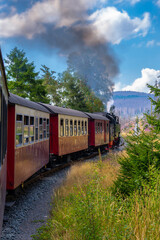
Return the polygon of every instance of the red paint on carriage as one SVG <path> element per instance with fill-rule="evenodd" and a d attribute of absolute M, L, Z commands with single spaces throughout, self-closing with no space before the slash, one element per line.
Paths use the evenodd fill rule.
<path fill-rule="evenodd" d="M 58 115 L 50 115 L 50 154 L 53 154 L 58 155 L 59 151 L 58 136 Z"/>
<path fill-rule="evenodd" d="M 8 129 L 7 133 L 8 137 L 7 146 L 8 151 L 7 160 L 7 189 L 12 189 L 14 184 L 14 165 L 15 157 L 14 153 L 15 145 L 15 106 L 13 105 L 8 105 Z"/>
<path fill-rule="evenodd" d="M 49 130 L 46 128 L 49 127 L 49 112 L 43 107 L 36 103 L 21 98 L 21 97 L 11 94 L 9 99 L 8 114 L 8 142 L 7 144 L 8 148 L 8 152 L 7 163 L 8 161 L 7 170 L 7 189 L 12 190 L 16 188 L 23 183 L 30 177 L 44 166 L 49 162 Z"/>
<path fill-rule="evenodd" d="M 88 127 L 89 131 L 89 146 L 97 147 L 103 145 L 101 146 L 106 145 L 109 143 L 109 120 L 105 117 L 97 114 L 87 113 L 86 114 L 90 117 L 89 119 L 89 123 Z"/>

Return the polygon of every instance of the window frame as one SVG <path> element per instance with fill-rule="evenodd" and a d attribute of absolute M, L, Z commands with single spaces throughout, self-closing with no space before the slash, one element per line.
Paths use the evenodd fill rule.
<path fill-rule="evenodd" d="M 29 123 L 30 117 L 29 115 L 23 115 L 23 142 L 24 145 L 28 145 L 29 143 L 30 127 Z M 25 133 L 25 127 L 27 127 L 28 125 L 28 135 L 26 136 L 24 135 Z M 28 117 L 28 124 L 25 124 L 24 120 L 25 122 L 25 117 Z M 28 139 L 28 140 L 26 143 L 25 140 Z"/>
<path fill-rule="evenodd" d="M 24 135 L 23 130 L 24 124 L 23 126 L 24 121 L 23 118 L 23 114 L 19 113 L 16 113 L 16 122 L 15 126 L 16 124 L 15 129 L 16 127 L 15 131 L 16 135 L 15 133 L 16 136 L 15 136 L 17 140 L 17 136 L 21 136 L 21 143 L 18 144 L 17 145 L 15 140 L 16 147 L 22 146 L 23 144 L 23 137 Z M 17 123 L 21 123 L 22 124 L 21 129 L 22 127 L 22 132 L 17 134 Z M 17 120 L 17 116 L 21 116 L 22 118 L 21 122 L 20 120 Z"/>
<path fill-rule="evenodd" d="M 87 135 L 88 129 L 87 125 L 87 121 L 85 119 L 85 127 L 84 125 L 85 131 L 85 135 Z"/>
<path fill-rule="evenodd" d="M 29 116 L 29 143 L 34 143 L 35 139 L 35 117 L 33 116 Z M 32 130 L 33 134 L 32 136 L 31 134 L 31 129 L 33 126 L 33 132 Z M 33 119 L 33 124 L 31 124 L 31 119 Z"/>
<path fill-rule="evenodd" d="M 41 117 L 39 117 L 39 141 L 42 141 L 43 139 L 43 118 Z M 42 121 L 40 124 L 41 119 Z"/>
<path fill-rule="evenodd" d="M 68 137 L 69 135 L 69 120 L 67 119 L 65 119 L 65 136 Z M 67 125 L 66 123 L 67 121 Z M 66 135 L 66 133 L 67 133 L 67 134 Z"/>
<path fill-rule="evenodd" d="M 60 137 L 64 137 L 64 118 L 60 118 Z M 62 120 L 63 124 L 61 126 L 61 122 Z M 61 132 L 61 130 L 62 130 L 62 131 Z"/>
<path fill-rule="evenodd" d="M 35 116 L 35 142 L 38 142 L 39 140 L 39 117 Z"/>
<path fill-rule="evenodd" d="M 75 118 L 74 123 L 74 136 L 77 136 L 77 120 Z M 75 133 L 76 131 L 76 135 Z M 76 123 L 76 124 L 75 125 L 75 123 Z"/>
<path fill-rule="evenodd" d="M 70 119 L 70 136 L 73 136 L 73 121 L 74 120 Z M 72 125 L 71 123 L 72 121 Z"/>
<path fill-rule="evenodd" d="M 78 136 L 82 135 L 81 134 L 81 122 L 82 121 L 78 120 Z"/>
<path fill-rule="evenodd" d="M 43 118 L 43 139 L 46 139 L 47 137 L 47 119 L 45 118 Z"/>
<path fill-rule="evenodd" d="M 82 128 L 82 135 L 84 135 L 84 121 L 82 120 L 81 122 L 82 126 L 81 124 Z"/>
<path fill-rule="evenodd" d="M 49 118 L 47 118 L 47 140 L 49 137 L 50 130 L 49 132 L 50 128 L 49 130 L 50 122 Z"/>

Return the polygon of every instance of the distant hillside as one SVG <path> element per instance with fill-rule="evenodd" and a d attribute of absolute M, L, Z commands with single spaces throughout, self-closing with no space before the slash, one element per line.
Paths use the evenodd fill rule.
<path fill-rule="evenodd" d="M 113 95 L 114 104 L 116 108 L 116 113 L 119 115 L 128 117 L 129 116 L 141 115 L 143 113 L 151 110 L 151 103 L 149 99 L 149 97 L 153 98 L 153 95 L 142 92 L 126 91 L 116 91 L 118 92 L 114 92 Z"/>

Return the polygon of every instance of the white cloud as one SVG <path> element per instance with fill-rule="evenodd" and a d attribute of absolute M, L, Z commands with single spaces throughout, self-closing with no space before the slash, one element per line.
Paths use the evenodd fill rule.
<path fill-rule="evenodd" d="M 132 0 L 130 1 L 132 5 L 133 5 L 141 1 L 142 0 Z"/>
<path fill-rule="evenodd" d="M 160 70 L 150 69 L 151 68 L 146 68 L 141 70 L 141 77 L 136 79 L 132 84 L 127 86 L 121 89 L 124 91 L 134 91 L 145 92 L 149 92 L 149 87 L 148 89 L 147 84 L 149 84 L 154 85 L 156 80 L 157 80 L 157 78 L 160 74 Z"/>
<path fill-rule="evenodd" d="M 74 0 L 44 0 L 41 2 L 36 2 L 31 8 L 20 14 L 15 14 L 12 16 L 0 19 L 0 27 L 1 31 L 0 33 L 0 37 L 24 36 L 28 38 L 32 38 L 36 34 L 45 32 L 46 28 L 45 29 L 45 24 L 51 24 L 56 27 L 69 26 L 73 24 L 77 21 L 83 18 L 86 18 L 86 11 L 94 7 L 98 3 L 103 3 L 104 0 L 80 0 L 76 2 L 76 5 Z"/>
<path fill-rule="evenodd" d="M 139 35 L 143 35 L 144 37 L 147 33 L 150 26 L 150 17 L 149 13 L 145 13 L 143 17 L 143 19 L 137 18 L 138 17 L 131 19 L 128 14 L 128 13 L 124 11 L 122 12 L 118 11 L 115 7 L 109 7 L 98 10 L 92 14 L 89 18 L 93 27 L 95 31 L 95 32 L 99 38 L 112 43 L 113 44 L 118 44 L 124 39 L 128 38 L 132 36 L 133 37 Z"/>
<path fill-rule="evenodd" d="M 3 38 L 19 36 L 24 36 L 29 39 L 33 38 L 37 34 L 43 33 L 47 30 L 46 26 L 49 25 L 55 28 L 59 28 L 64 26 L 67 27 L 74 25 L 75 28 L 81 27 L 83 28 L 85 27 L 90 28 L 96 37 L 96 40 L 107 42 L 111 42 L 113 44 L 119 44 L 122 40 L 130 37 L 134 37 L 140 34 L 144 36 L 146 35 L 150 26 L 150 18 L 149 13 L 145 13 L 142 19 L 136 18 L 131 19 L 126 11 L 121 12 L 116 9 L 117 8 L 111 7 L 105 8 L 96 11 L 89 16 L 86 10 L 91 9 L 97 5 L 97 4 L 104 3 L 104 0 L 80 0 L 75 2 L 75 0 L 44 0 L 41 2 L 37 2 L 29 9 L 19 14 L 15 13 L 11 16 L 0 18 L 0 37 Z M 75 24 L 78 21 L 84 19 L 84 25 L 80 26 Z M 86 21 L 89 22 L 87 26 Z"/>
<path fill-rule="evenodd" d="M 135 5 L 137 3 L 141 1 L 142 0 L 116 0 L 115 3 L 129 2 L 131 5 Z"/>
<path fill-rule="evenodd" d="M 154 46 L 155 42 L 155 40 L 150 40 L 152 41 L 148 41 L 146 45 L 147 47 L 151 47 Z"/>
<path fill-rule="evenodd" d="M 160 0 L 158 0 L 157 3 L 158 7 L 160 7 Z"/>
<path fill-rule="evenodd" d="M 121 91 L 122 89 L 122 83 L 120 82 L 116 82 L 118 83 L 115 83 L 114 87 L 114 91 Z"/>

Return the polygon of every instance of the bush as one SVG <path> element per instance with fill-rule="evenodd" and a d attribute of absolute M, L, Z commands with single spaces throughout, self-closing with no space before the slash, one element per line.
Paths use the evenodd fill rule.
<path fill-rule="evenodd" d="M 115 185 L 113 189 L 114 193 L 123 195 L 124 196 L 132 194 L 133 192 L 137 190 L 141 190 L 143 186 L 143 184 L 148 184 L 152 185 L 153 181 L 154 181 L 154 177 L 152 174 L 152 170 L 158 171 L 160 166 L 160 160 L 159 141 L 156 134 L 152 131 L 151 131 L 147 133 L 143 131 L 138 134 L 140 135 L 133 134 L 132 136 L 128 136 L 126 139 L 127 146 L 126 149 L 126 155 L 121 157 L 120 158 L 118 162 L 119 162 L 120 166 L 120 172 L 118 177 L 116 181 L 115 180 Z"/>

